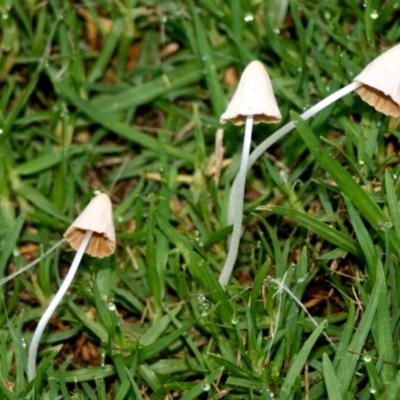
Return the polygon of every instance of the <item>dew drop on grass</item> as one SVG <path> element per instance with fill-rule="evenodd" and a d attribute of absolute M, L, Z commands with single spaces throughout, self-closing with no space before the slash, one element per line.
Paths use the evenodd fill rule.
<path fill-rule="evenodd" d="M 367 354 L 363 356 L 363 361 L 367 363 L 371 362 L 372 361 L 372 357 L 368 354 Z"/>
<path fill-rule="evenodd" d="M 297 283 L 301 283 L 305 281 L 306 281 L 306 280 L 308 276 L 306 273 L 305 275 L 301 276 L 297 279 Z"/>
<path fill-rule="evenodd" d="M 3 134 L 3 129 L 0 129 L 0 135 Z"/>
<path fill-rule="evenodd" d="M 106 351 L 102 349 L 101 352 L 101 367 L 103 368 L 105 367 Z"/>
<path fill-rule="evenodd" d="M 245 22 L 250 22 L 254 20 L 254 15 L 251 13 L 249 12 L 245 14 L 244 19 Z"/>
<path fill-rule="evenodd" d="M 278 34 L 280 33 L 280 29 L 277 27 L 276 27 L 272 29 L 273 33 Z"/>
<path fill-rule="evenodd" d="M 27 344 L 24 338 L 22 338 L 21 341 L 21 346 L 24 350 L 25 349 L 27 348 Z"/>
<path fill-rule="evenodd" d="M 202 384 L 202 389 L 205 391 L 209 391 L 211 386 L 210 385 L 207 381 L 203 381 Z"/>
<path fill-rule="evenodd" d="M 371 18 L 375 20 L 376 19 L 377 19 L 379 15 L 377 11 L 378 10 L 373 10 L 370 15 Z"/>
<path fill-rule="evenodd" d="M 201 303 L 206 301 L 206 296 L 205 298 L 204 294 L 198 294 L 197 299 L 200 303 L 201 301 Z"/>
<path fill-rule="evenodd" d="M 237 325 L 239 322 L 239 317 L 235 314 L 234 314 L 231 319 L 231 323 L 234 325 Z"/>
<path fill-rule="evenodd" d="M 211 306 L 210 305 L 208 302 L 205 302 L 200 305 L 201 315 L 204 317 L 208 316 L 208 315 L 210 311 Z"/>
<path fill-rule="evenodd" d="M 13 252 L 13 256 L 16 257 L 18 257 L 20 254 L 20 250 L 18 248 L 14 248 Z"/>
<path fill-rule="evenodd" d="M 116 310 L 116 306 L 114 302 L 112 301 L 111 300 L 108 304 L 108 308 L 110 311 L 114 311 Z"/>
<path fill-rule="evenodd" d="M 373 394 L 375 394 L 377 390 L 375 389 L 377 388 L 371 387 L 370 389 L 370 393 Z"/>

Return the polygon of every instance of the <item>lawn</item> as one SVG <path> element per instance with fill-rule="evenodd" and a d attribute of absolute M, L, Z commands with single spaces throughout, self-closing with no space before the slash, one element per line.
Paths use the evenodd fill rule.
<path fill-rule="evenodd" d="M 308 0 L 120 0 L 72 1 L 2 0 L 0 8 L 0 399 L 111 399 L 115 400 L 214 399 L 390 399 L 400 399 L 400 164 L 400 117 L 384 115 L 352 91 L 307 120 L 299 115 L 352 81 L 371 61 L 400 42 L 400 3 L 396 0 L 338 0 L 316 2 Z M 244 127 L 220 121 L 248 63 L 259 59 L 268 72 L 282 118 L 280 123 L 254 125 L 251 150 L 290 122 L 294 129 L 253 156 L 246 179 L 242 227 L 237 259 L 226 286 L 218 281 L 227 258 L 232 232 L 232 218 L 242 216 L 234 181 L 240 167 Z M 41 336 L 34 379 L 28 380 L 28 355 L 35 329 L 70 268 L 76 252 L 62 236 L 87 204 L 101 192 L 111 198 L 116 235 L 115 253 L 102 259 L 85 254 L 71 285 Z M 400 53 L 376 75 L 385 85 L 392 76 L 385 69 L 398 68 L 398 79 L 388 83 L 400 95 Z M 12 279 L 6 278 L 36 261 Z"/>

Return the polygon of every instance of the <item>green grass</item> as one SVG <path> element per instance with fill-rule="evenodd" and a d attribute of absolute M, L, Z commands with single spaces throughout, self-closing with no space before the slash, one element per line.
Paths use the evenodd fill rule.
<path fill-rule="evenodd" d="M 304 110 L 351 81 L 373 58 L 400 41 L 399 2 L 341 0 L 335 2 L 226 0 L 149 0 L 50 2 L 6 0 L 0 6 L 0 279 L 23 267 L 59 241 L 71 222 L 99 190 L 111 194 L 118 241 L 116 254 L 100 261 L 86 255 L 68 294 L 56 312 L 40 346 L 37 378 L 29 384 L 26 377 L 27 351 L 37 323 L 65 275 L 75 254 L 67 243 L 0 289 L 0 399 L 11 399 L 263 399 L 396 399 L 400 397 L 399 346 L 400 305 L 399 120 L 381 115 L 355 95 L 349 95 L 306 122 L 297 119 Z M 225 151 L 219 182 L 211 168 L 219 119 L 234 91 L 236 79 L 250 60 L 261 59 L 270 75 L 285 124 L 293 119 L 297 128 L 262 156 L 247 175 L 244 228 L 234 275 L 225 291 L 218 283 L 218 276 L 226 257 L 226 243 L 232 228 L 226 225 L 229 192 L 239 164 L 243 130 L 228 124 L 223 126 Z M 278 127 L 260 124 L 254 129 L 253 148 Z M 300 300 L 315 321 L 315 325 L 292 296 Z"/>

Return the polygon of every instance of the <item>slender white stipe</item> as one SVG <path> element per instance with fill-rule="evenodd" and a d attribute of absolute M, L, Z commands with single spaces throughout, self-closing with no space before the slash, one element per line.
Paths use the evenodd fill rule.
<path fill-rule="evenodd" d="M 239 245 L 242 226 L 243 214 L 243 208 L 245 184 L 246 175 L 251 143 L 251 138 L 253 123 L 253 116 L 248 116 L 246 119 L 245 131 L 240 168 L 237 177 L 237 196 L 235 197 L 233 206 L 235 210 L 235 216 L 233 224 L 233 229 L 227 258 L 219 278 L 219 281 L 222 286 L 226 286 L 229 281 L 237 257 Z"/>
<path fill-rule="evenodd" d="M 73 279 L 94 231 L 88 231 L 85 233 L 84 237 L 76 254 L 69 270 L 63 282 L 58 291 L 41 318 L 34 333 L 29 350 L 27 374 L 28 374 L 28 380 L 31 381 L 36 377 L 36 360 L 39 343 L 45 328 L 54 312 L 57 307 L 66 293 Z"/>
<path fill-rule="evenodd" d="M 346 95 L 359 88 L 361 84 L 357 82 L 354 82 L 333 93 L 300 115 L 300 116 L 304 121 L 312 117 L 325 108 Z M 266 139 L 261 143 L 251 152 L 247 166 L 247 171 L 252 167 L 257 159 L 271 146 L 277 141 L 295 128 L 295 124 L 291 121 L 280 128 L 273 134 Z M 236 216 L 235 205 L 238 194 L 237 181 L 238 178 L 236 177 L 231 188 L 227 219 L 228 225 L 232 225 Z"/>

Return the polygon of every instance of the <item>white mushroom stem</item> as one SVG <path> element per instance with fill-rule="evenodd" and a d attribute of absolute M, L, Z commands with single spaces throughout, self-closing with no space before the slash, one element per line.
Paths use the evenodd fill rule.
<path fill-rule="evenodd" d="M 226 286 L 229 281 L 235 262 L 237 257 L 242 227 L 243 213 L 243 208 L 245 185 L 246 176 L 248 168 L 249 154 L 250 153 L 252 129 L 254 120 L 253 116 L 248 116 L 246 119 L 245 130 L 241 161 L 239 171 L 236 178 L 236 196 L 234 197 L 232 206 L 235 210 L 235 213 L 233 223 L 233 230 L 227 257 L 226 261 L 219 278 L 219 281 L 222 286 Z"/>
<path fill-rule="evenodd" d="M 304 121 L 312 117 L 334 102 L 355 90 L 359 88 L 361 84 L 357 82 L 353 82 L 330 95 L 300 115 L 300 116 Z M 247 165 L 247 171 L 251 168 L 257 159 L 271 146 L 277 141 L 295 128 L 295 124 L 291 121 L 282 127 L 256 147 L 250 155 Z M 237 217 L 236 206 L 237 208 L 237 198 L 241 193 L 239 185 L 239 174 L 238 174 L 231 188 L 228 211 L 227 220 L 228 225 L 232 225 Z"/>
<path fill-rule="evenodd" d="M 36 372 L 36 360 L 39 343 L 42 335 L 52 315 L 66 293 L 72 281 L 80 263 L 84 253 L 92 236 L 93 231 L 87 231 L 84 236 L 79 248 L 78 249 L 70 268 L 61 286 L 40 320 L 34 333 L 29 350 L 28 361 L 28 366 L 27 370 L 28 380 L 31 381 L 35 378 Z"/>

